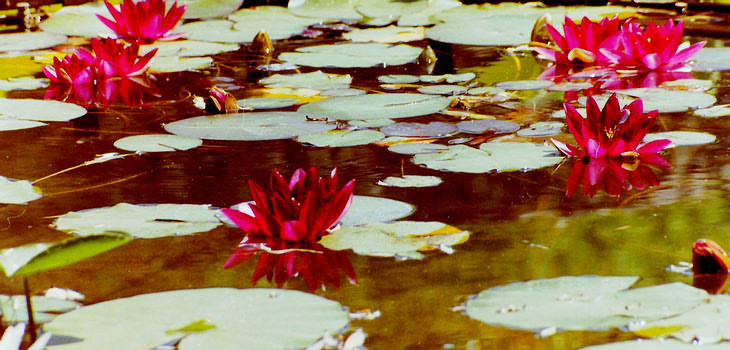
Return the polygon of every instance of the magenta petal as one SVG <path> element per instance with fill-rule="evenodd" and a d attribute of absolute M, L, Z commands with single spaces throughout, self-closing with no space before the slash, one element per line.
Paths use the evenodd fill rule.
<path fill-rule="evenodd" d="M 556 51 L 551 49 L 540 47 L 534 47 L 533 49 L 538 52 L 540 58 L 541 58 L 552 61 L 557 61 L 556 55 Z"/>
<path fill-rule="evenodd" d="M 252 216 L 233 209 L 224 208 L 220 211 L 240 228 L 245 232 L 249 232 L 254 230 L 258 227 Z"/>
<path fill-rule="evenodd" d="M 603 177 L 605 173 L 607 166 L 605 160 L 601 159 L 591 159 L 588 164 L 586 170 L 587 180 L 590 186 L 595 186 Z"/>
<path fill-rule="evenodd" d="M 645 55 L 642 59 L 642 61 L 646 67 L 650 70 L 653 70 L 658 68 L 663 63 L 659 55 L 655 53 Z"/>
<path fill-rule="evenodd" d="M 642 154 L 648 154 L 657 153 L 669 146 L 672 142 L 668 139 L 659 139 L 661 140 L 656 140 L 646 143 L 637 148 L 637 153 Z"/>
<path fill-rule="evenodd" d="M 678 63 L 683 62 L 687 60 L 693 56 L 699 51 L 703 48 L 706 42 L 702 41 L 691 45 L 691 46 L 684 49 L 676 53 L 670 60 L 674 63 Z"/>
<path fill-rule="evenodd" d="M 587 140 L 586 141 L 586 152 L 590 158 L 600 158 L 605 156 L 607 152 L 603 145 L 600 144 L 597 140 L 593 139 L 589 139 Z"/>
<path fill-rule="evenodd" d="M 551 141 L 556 148 L 561 152 L 567 156 L 570 157 L 577 156 L 580 152 L 579 150 L 574 147 L 570 145 L 557 140 L 551 138 Z"/>

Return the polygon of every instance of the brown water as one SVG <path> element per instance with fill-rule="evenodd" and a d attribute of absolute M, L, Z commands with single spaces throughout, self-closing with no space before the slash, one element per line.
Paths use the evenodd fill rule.
<path fill-rule="evenodd" d="M 521 173 L 479 174 L 446 173 L 414 166 L 407 158 L 375 145 L 341 148 L 312 148 L 291 140 L 251 142 L 204 141 L 204 146 L 184 152 L 150 153 L 83 167 L 38 183 L 45 196 L 25 206 L 9 205 L 0 207 L 0 249 L 32 242 L 61 240 L 67 235 L 48 227 L 54 216 L 73 211 L 123 203 L 198 203 L 226 207 L 249 199 L 247 180 L 265 181 L 272 167 L 289 176 L 295 168 L 313 166 L 323 171 L 337 166 L 343 179 L 357 178 L 356 194 L 391 198 L 414 204 L 418 210 L 408 219 L 441 221 L 472 232 L 471 239 L 450 255 L 431 251 L 421 262 L 348 255 L 359 280 L 356 286 L 343 282 L 342 287 L 315 291 L 352 309 L 380 310 L 383 316 L 371 321 L 354 321 L 351 326 L 364 328 L 368 335 L 366 345 L 373 349 L 431 349 L 451 345 L 458 349 L 565 349 L 632 338 L 630 334 L 619 332 L 565 332 L 543 339 L 528 332 L 488 326 L 452 309 L 483 289 L 511 282 L 567 275 L 636 275 L 642 278 L 638 285 L 651 285 L 673 281 L 692 282 L 690 277 L 664 271 L 669 264 L 690 260 L 692 242 L 703 236 L 727 244 L 730 240 L 730 164 L 728 156 L 730 122 L 727 118 L 704 119 L 683 113 L 661 114 L 654 130 L 692 130 L 712 132 L 719 138 L 715 144 L 671 149 L 664 155 L 674 168 L 655 172 L 661 184 L 648 190 L 629 192 L 617 199 L 602 192 L 592 198 L 584 196 L 581 189 L 569 200 L 563 195 L 571 166 L 565 165 Z M 111 144 L 124 135 L 163 132 L 162 124 L 201 114 L 192 104 L 189 94 L 206 95 L 212 79 L 219 82 L 229 78 L 242 88 L 232 91 L 238 99 L 252 95 L 263 73 L 230 69 L 248 65 L 245 46 L 237 52 L 215 56 L 218 67 L 200 73 L 158 74 L 156 83 L 164 95 L 161 99 L 148 98 L 150 105 L 141 108 L 114 105 L 104 111 L 97 110 L 71 123 L 52 123 L 46 127 L 1 133 L 0 153 L 2 176 L 34 180 L 94 158 L 98 154 L 117 151 Z M 243 236 L 239 229 L 220 227 L 210 232 L 183 237 L 137 240 L 112 251 L 70 266 L 32 276 L 31 287 L 35 293 L 55 285 L 85 293 L 87 304 L 150 292 L 187 288 L 224 287 L 248 288 L 255 264 L 252 260 L 227 271 L 221 267 Z M 452 73 L 488 65 L 499 57 L 500 50 L 431 43 L 440 57 L 434 74 Z M 353 74 L 353 87 L 377 90 L 377 75 L 394 73 L 425 74 L 423 66 L 411 64 L 387 69 L 324 69 L 328 72 Z M 423 189 L 379 187 L 376 181 L 402 173 L 407 174 L 439 175 L 445 181 L 441 186 Z M 21 278 L 0 279 L 0 294 L 22 294 Z M 545 119 L 548 112 L 559 108 L 560 100 L 550 97 L 534 111 L 533 120 Z M 726 103 L 727 73 L 716 79 L 718 104 Z M 312 40 L 277 42 L 277 52 L 320 41 Z M 293 277 L 283 287 L 308 291 L 306 283 Z M 43 97 L 44 90 L 9 94 L 13 97 Z M 452 117 L 429 115 L 408 121 L 444 120 L 455 121 Z M 275 287 L 262 278 L 255 287 Z M 427 41 L 410 44 L 425 47 Z"/>

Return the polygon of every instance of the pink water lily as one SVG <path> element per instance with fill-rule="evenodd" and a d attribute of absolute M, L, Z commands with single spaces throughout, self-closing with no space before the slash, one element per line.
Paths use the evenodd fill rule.
<path fill-rule="evenodd" d="M 152 42 L 157 40 L 166 41 L 177 39 L 185 35 L 185 33 L 171 33 L 171 31 L 182 18 L 186 8 L 184 5 L 178 6 L 176 0 L 166 14 L 166 5 L 164 0 L 144 0 L 136 2 L 132 0 L 125 0 L 120 6 L 119 11 L 106 0 L 105 4 L 113 19 L 109 19 L 100 15 L 96 15 L 104 24 L 115 32 L 117 37 L 126 39 L 139 40 L 146 42 Z"/>
<path fill-rule="evenodd" d="M 213 86 L 209 91 L 209 97 L 206 99 L 205 108 L 209 113 L 235 113 L 240 109 L 238 105 L 237 99 L 230 93 L 217 86 Z"/>
<path fill-rule="evenodd" d="M 248 205 L 249 213 L 231 209 L 221 209 L 224 214 L 249 235 L 278 238 L 288 241 L 308 241 L 315 242 L 321 237 L 328 234 L 327 230 L 336 225 L 350 207 L 352 200 L 355 180 L 350 180 L 342 189 L 337 189 L 337 182 L 338 178 L 336 168 L 332 171 L 329 177 L 320 177 L 314 167 L 307 170 L 297 169 L 292 176 L 288 183 L 278 171 L 272 170 L 270 181 L 267 187 L 260 186 L 253 181 L 249 181 L 249 189 L 255 203 Z"/>
<path fill-rule="evenodd" d="M 619 17 L 610 18 L 604 18 L 598 23 L 594 23 L 585 16 L 578 25 L 566 16 L 563 26 L 564 36 L 550 24 L 546 23 L 546 28 L 558 48 L 554 49 L 541 47 L 535 48 L 542 58 L 553 61 L 559 64 L 578 64 L 593 65 L 604 64 L 608 62 L 601 49 L 617 49 L 619 42 Z"/>
<path fill-rule="evenodd" d="M 641 70 L 656 70 L 669 71 L 681 68 L 688 59 L 695 54 L 706 44 L 702 41 L 691 45 L 687 42 L 682 43 L 683 29 L 683 20 L 675 24 L 671 19 L 661 26 L 651 23 L 643 31 L 637 23 L 629 21 L 622 25 L 620 31 L 620 47 L 616 48 L 605 47 L 600 50 L 610 63 L 626 68 Z"/>
<path fill-rule="evenodd" d="M 72 54 L 60 59 L 54 57 L 52 65 L 44 66 L 43 71 L 46 76 L 52 83 L 65 84 L 72 84 L 76 85 L 83 84 L 93 84 L 96 77 L 95 62 L 94 56 L 87 50 L 82 48 L 77 50 Z"/>
<path fill-rule="evenodd" d="M 623 157 L 635 157 L 659 152 L 670 145 L 671 141 L 667 139 L 656 140 L 640 145 L 644 137 L 652 126 L 657 114 L 656 110 L 645 113 L 643 111 L 643 102 L 639 98 L 622 109 L 615 93 L 608 99 L 602 111 L 592 96 L 587 98 L 585 119 L 571 104 L 564 103 L 568 127 L 578 144 L 577 147 L 552 139 L 553 144 L 562 152 L 568 156 L 582 158 Z"/>
<path fill-rule="evenodd" d="M 110 38 L 100 39 L 93 38 L 91 41 L 92 48 L 96 57 L 96 66 L 100 75 L 104 77 L 129 77 L 143 74 L 149 66 L 151 60 L 158 50 L 157 47 L 139 58 L 140 43 L 136 41 L 130 44 Z"/>

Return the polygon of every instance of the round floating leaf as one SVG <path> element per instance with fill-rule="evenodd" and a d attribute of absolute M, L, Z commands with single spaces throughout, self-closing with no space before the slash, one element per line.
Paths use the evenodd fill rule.
<path fill-rule="evenodd" d="M 395 84 L 406 84 L 415 83 L 420 80 L 419 76 L 413 75 L 409 75 L 396 74 L 392 75 L 382 75 L 378 77 L 378 81 L 382 83 Z"/>
<path fill-rule="evenodd" d="M 96 17 L 97 13 L 110 19 L 111 17 L 103 2 L 98 1 L 76 6 L 65 6 L 58 11 L 54 13 L 47 19 L 40 23 L 40 28 L 46 32 L 60 33 L 70 36 L 97 37 L 97 36 L 108 37 L 112 37 L 116 34 Z"/>
<path fill-rule="evenodd" d="M 170 152 L 178 150 L 188 150 L 202 145 L 202 140 L 195 138 L 164 134 L 147 134 L 145 135 L 136 135 L 122 138 L 115 142 L 114 146 L 120 149 L 135 152 Z"/>
<path fill-rule="evenodd" d="M 56 121 L 65 122 L 82 116 L 86 114 L 86 109 L 80 106 L 74 104 L 51 100 L 23 99 L 14 99 L 0 98 L 0 119 L 18 119 L 40 121 Z"/>
<path fill-rule="evenodd" d="M 195 57 L 183 58 L 175 56 L 161 56 L 159 57 L 155 56 L 151 61 L 149 71 L 153 73 L 164 73 L 173 72 L 190 71 L 208 68 L 212 64 L 213 59 L 209 57 Z"/>
<path fill-rule="evenodd" d="M 438 249 L 447 250 L 451 246 L 465 242 L 469 237 L 469 231 L 462 231 L 455 227 L 439 222 L 398 221 L 390 223 L 375 223 L 358 226 L 344 226 L 323 237 L 319 242 L 324 246 L 330 249 L 337 250 L 351 249 L 359 255 L 390 257 L 396 256 L 420 259 L 424 256 L 418 252 Z"/>
<path fill-rule="evenodd" d="M 383 28 L 355 29 L 347 33 L 343 34 L 343 38 L 355 42 L 369 42 L 392 43 L 414 41 L 422 40 L 425 39 L 425 29 L 422 27 L 400 27 L 392 25 Z"/>
<path fill-rule="evenodd" d="M 708 296 L 706 291 L 680 283 L 676 283 L 626 290 L 638 277 L 566 276 L 555 278 L 513 283 L 503 286 L 491 288 L 481 292 L 466 303 L 466 315 L 490 325 L 529 330 L 539 330 L 553 327 L 559 330 L 601 330 L 624 326 L 637 321 L 655 320 L 687 312 L 705 302 Z"/>
<path fill-rule="evenodd" d="M 727 320 L 730 315 L 730 296 L 726 295 L 710 295 L 708 303 L 706 300 L 697 307 L 690 311 L 672 317 L 643 324 L 639 327 L 633 327 L 629 329 L 635 331 L 641 334 L 656 328 L 660 328 L 675 329 L 676 331 L 670 333 L 671 336 L 685 342 L 690 343 L 696 346 L 697 343 L 704 344 L 715 343 L 730 340 L 730 327 Z M 665 301 L 671 306 L 673 302 L 670 300 Z"/>
<path fill-rule="evenodd" d="M 299 16 L 311 17 L 325 19 L 329 21 L 348 20 L 360 20 L 363 16 L 355 10 L 351 1 L 315 0 L 292 0 L 288 2 L 288 9 L 293 13 Z"/>
<path fill-rule="evenodd" d="M 502 89 L 507 90 L 538 90 L 548 88 L 554 85 L 551 81 L 545 80 L 519 80 L 517 81 L 506 81 L 497 83 L 495 86 Z"/>
<path fill-rule="evenodd" d="M 125 244 L 132 239 L 128 236 L 116 234 L 101 234 L 99 235 L 90 235 L 83 237 L 73 237 L 57 243 L 36 243 L 0 250 L 0 265 L 7 276 L 20 275 L 26 275 L 58 268 L 86 259 Z"/>
<path fill-rule="evenodd" d="M 9 78 L 5 80 L 0 80 L 0 90 L 8 91 L 17 90 L 32 90 L 40 88 L 47 87 L 49 83 L 47 79 L 40 79 L 29 77 L 22 77 L 18 78 Z"/>
<path fill-rule="evenodd" d="M 524 137 L 544 137 L 553 136 L 559 134 L 565 124 L 561 122 L 538 122 L 532 124 L 527 128 L 517 131 L 517 135 Z"/>
<path fill-rule="evenodd" d="M 316 20 L 293 16 L 280 7 L 263 6 L 252 9 L 242 9 L 229 16 L 230 20 L 217 19 L 193 22 L 179 26 L 175 31 L 189 33 L 187 37 L 194 40 L 231 43 L 248 43 L 252 42 L 257 33 L 263 30 L 268 34 L 271 40 L 285 39 L 302 32 L 309 25 L 317 22 Z M 282 9 L 283 12 L 272 8 Z"/>
<path fill-rule="evenodd" d="M 457 74 L 431 75 L 422 75 L 418 78 L 423 82 L 432 83 L 439 83 L 443 82 L 452 83 L 466 82 L 471 80 L 476 77 L 475 73 L 471 72 L 467 72 L 469 73 Z"/>
<path fill-rule="evenodd" d="M 299 103 L 298 99 L 288 98 L 261 97 L 260 97 L 258 98 L 250 98 L 242 99 L 238 100 L 238 105 L 243 108 L 260 109 L 271 109 L 289 107 Z"/>
<path fill-rule="evenodd" d="M 471 45 L 496 46 L 514 46 L 530 42 L 530 33 L 537 17 L 533 18 L 527 18 L 514 16 L 506 17 L 494 17 L 483 19 L 467 20 L 442 23 L 430 28 L 426 32 L 426 36 L 431 39 L 438 41 L 449 43 Z"/>
<path fill-rule="evenodd" d="M 437 112 L 448 107 L 450 99 L 439 96 L 403 93 L 393 93 L 391 94 L 372 94 L 357 96 L 331 98 L 326 100 L 311 103 L 301 106 L 298 111 L 304 113 L 312 113 L 330 116 L 339 120 L 362 120 L 392 118 L 400 118 L 420 116 Z"/>
<path fill-rule="evenodd" d="M 426 124 L 418 123 L 399 122 L 382 127 L 381 130 L 385 135 L 392 136 L 419 137 L 445 137 L 454 133 L 458 130 L 455 125 L 451 123 L 441 122 L 431 122 Z"/>
<path fill-rule="evenodd" d="M 178 0 L 178 4 L 186 6 L 185 12 L 183 16 L 184 19 L 199 18 L 205 18 L 222 17 L 227 15 L 240 8 L 244 0 Z"/>
<path fill-rule="evenodd" d="M 155 53 L 155 57 L 167 56 L 188 57 L 214 55 L 219 53 L 235 51 L 240 47 L 236 44 L 227 44 L 206 42 L 202 41 L 186 40 L 178 40 L 176 41 L 159 41 L 149 45 L 141 45 L 139 55 L 143 55 L 156 48 L 159 50 Z"/>
<path fill-rule="evenodd" d="M 37 127 L 47 125 L 46 123 L 39 122 L 26 120 L 8 119 L 0 119 L 0 131 L 5 131 L 25 129 Z"/>
<path fill-rule="evenodd" d="M 416 89 L 421 93 L 427 94 L 442 95 L 459 95 L 467 93 L 468 88 L 462 86 L 456 85 L 433 85 L 431 86 L 423 86 Z"/>
<path fill-rule="evenodd" d="M 11 180 L 5 177 L 0 176 L 0 203 L 7 204 L 27 204 L 27 202 L 41 198 L 42 196 L 39 190 L 33 186 L 31 182 L 24 180 Z"/>
<path fill-rule="evenodd" d="M 396 220 L 410 215 L 415 209 L 411 204 L 387 198 L 355 195 L 350 208 L 341 220 L 341 224 L 347 226 L 352 226 L 378 222 L 386 222 Z"/>
<path fill-rule="evenodd" d="M 63 350 L 147 350 L 180 338 L 177 348 L 183 350 L 233 349 L 243 346 L 247 349 L 266 349 L 305 348 L 326 333 L 335 334 L 348 324 L 347 313 L 339 303 L 312 294 L 291 290 L 258 288 L 254 289 L 208 288 L 200 289 L 180 290 L 140 295 L 108 301 L 84 307 L 62 315 L 44 326 L 45 331 L 81 339 L 81 341 L 62 345 Z M 200 331 L 179 333 L 175 330 L 187 329 L 196 324 L 206 324 Z"/>
<path fill-rule="evenodd" d="M 395 123 L 392 119 L 373 119 L 369 120 L 352 120 L 348 121 L 348 124 L 356 127 L 363 128 L 380 127 L 388 125 Z"/>
<path fill-rule="evenodd" d="M 436 170 L 475 173 L 484 173 L 494 171 L 500 172 L 507 171 L 525 171 L 555 165 L 564 159 L 557 154 L 554 147 L 543 144 L 504 142 L 490 142 L 481 144 L 479 149 L 463 145 L 448 146 L 447 150 L 437 153 L 414 155 L 413 162 Z"/>
<path fill-rule="evenodd" d="M 378 43 L 340 43 L 329 45 L 321 45 L 297 48 L 295 52 L 286 52 L 279 55 L 279 60 L 298 65 L 317 67 L 332 67 L 345 68 L 383 66 L 391 66 L 400 65 L 415 61 L 422 52 L 421 48 L 403 44 L 397 45 Z"/>
<path fill-rule="evenodd" d="M 520 128 L 519 124 L 510 121 L 492 120 L 474 120 L 472 121 L 463 121 L 456 124 L 457 128 L 461 132 L 473 134 L 481 134 L 487 131 L 492 131 L 498 134 L 503 133 L 511 133 L 516 131 Z"/>
<path fill-rule="evenodd" d="M 727 350 L 728 348 L 727 344 L 703 344 L 699 346 L 696 344 L 689 344 L 670 339 L 638 339 L 627 341 L 597 345 L 580 348 L 579 350 L 696 350 L 700 347 L 704 350 Z"/>
<path fill-rule="evenodd" d="M 67 38 L 65 35 L 47 32 L 28 32 L 24 33 L 20 33 L 0 34 L 0 51 L 29 51 L 47 48 L 61 44 L 66 42 Z"/>
<path fill-rule="evenodd" d="M 426 9 L 430 1 L 423 0 L 407 1 L 375 0 L 370 0 L 366 1 L 359 1 L 355 7 L 358 12 L 370 18 L 385 17 L 393 18 L 405 14 L 421 11 Z"/>
<path fill-rule="evenodd" d="M 52 297 L 38 296 L 32 296 L 31 298 L 34 320 L 37 323 L 46 323 L 55 318 L 58 314 L 70 311 L 79 307 L 80 304 L 74 301 L 66 300 Z M 25 295 L 19 295 L 9 296 L 7 295 L 0 295 L 0 307 L 2 311 L 2 320 L 4 324 L 12 324 L 20 322 L 28 322 L 28 318 Z"/>
<path fill-rule="evenodd" d="M 369 144 L 386 137 L 383 133 L 375 130 L 331 130 L 323 133 L 298 136 L 296 140 L 299 142 L 311 144 L 320 147 L 345 147 Z"/>
<path fill-rule="evenodd" d="M 365 95 L 367 92 L 364 90 L 352 88 L 331 88 L 320 92 L 320 96 L 342 97 L 347 96 L 356 96 Z"/>
<path fill-rule="evenodd" d="M 712 88 L 715 83 L 711 80 L 697 79 L 679 79 L 677 80 L 666 81 L 661 83 L 661 87 L 684 90 L 699 91 L 706 91 Z"/>
<path fill-rule="evenodd" d="M 213 140 L 222 140 L 243 141 L 264 140 L 285 139 L 303 135 L 319 133 L 335 129 L 336 124 L 318 121 L 312 121 L 307 119 L 314 115 L 312 113 L 290 112 L 254 112 L 252 113 L 244 113 L 194 117 L 170 123 L 165 125 L 165 130 L 177 135 Z"/>
<path fill-rule="evenodd" d="M 398 20 L 398 25 L 403 26 L 425 26 L 440 23 L 432 17 L 436 14 L 452 8 L 462 6 L 461 2 L 456 0 L 432 0 L 427 2 L 427 7 L 417 12 L 413 12 L 403 13 Z"/>
<path fill-rule="evenodd" d="M 716 102 L 716 98 L 709 94 L 703 92 L 657 88 L 633 88 L 635 89 L 618 90 L 618 94 L 634 97 L 642 99 L 644 110 L 649 111 L 655 109 L 662 113 L 683 112 L 691 110 L 709 107 Z M 608 96 L 596 96 L 596 102 L 602 106 L 608 98 Z M 584 102 L 584 99 L 579 100 Z"/>
<path fill-rule="evenodd" d="M 413 154 L 432 153 L 436 153 L 450 149 L 446 145 L 430 143 L 426 142 L 407 142 L 405 143 L 399 143 L 389 146 L 388 150 L 395 153 L 402 154 Z"/>
<path fill-rule="evenodd" d="M 693 56 L 690 65 L 693 71 L 708 72 L 730 70 L 730 47 L 704 47 Z"/>
<path fill-rule="evenodd" d="M 215 217 L 216 210 L 212 210 L 208 205 L 175 204 L 136 205 L 125 203 L 120 203 L 113 206 L 82 210 L 65 214 L 57 218 L 53 224 L 56 229 L 83 236 L 107 232 L 121 232 L 139 238 L 154 238 L 168 236 L 177 236 L 209 231 L 218 226 L 221 222 Z"/>
<path fill-rule="evenodd" d="M 715 118 L 724 117 L 730 115 L 730 105 L 726 104 L 718 105 L 707 108 L 699 109 L 694 111 L 693 114 L 700 117 L 707 118 Z"/>
<path fill-rule="evenodd" d="M 407 175 L 400 177 L 396 177 L 390 176 L 381 181 L 378 181 L 377 185 L 392 187 L 429 187 L 436 186 L 442 183 L 444 181 L 440 178 L 435 176 Z"/>
<path fill-rule="evenodd" d="M 714 135 L 703 132 L 679 131 L 672 131 L 668 132 L 648 133 L 643 140 L 643 142 L 649 142 L 660 139 L 667 139 L 671 140 L 674 146 L 685 146 L 709 144 L 715 142 L 716 138 Z"/>
<path fill-rule="evenodd" d="M 258 82 L 269 88 L 279 88 L 283 87 L 298 88 L 307 88 L 320 90 L 345 87 L 349 87 L 352 81 L 352 77 L 348 74 L 344 75 L 339 74 L 327 73 L 318 70 L 310 73 L 288 74 L 276 74 L 262 79 Z"/>

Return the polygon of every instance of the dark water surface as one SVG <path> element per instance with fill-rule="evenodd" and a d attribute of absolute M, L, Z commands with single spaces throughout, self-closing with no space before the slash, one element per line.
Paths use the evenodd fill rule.
<path fill-rule="evenodd" d="M 602 192 L 590 199 L 579 190 L 570 200 L 563 195 L 570 171 L 569 164 L 526 172 L 479 174 L 445 173 L 413 165 L 407 156 L 394 154 L 377 145 L 337 148 L 313 148 L 291 140 L 250 142 L 205 141 L 203 146 L 188 151 L 150 153 L 83 167 L 37 183 L 45 196 L 25 206 L 9 205 L 0 207 L 0 249 L 33 242 L 62 240 L 67 235 L 48 227 L 54 216 L 72 211 L 127 203 L 192 203 L 226 207 L 249 199 L 247 180 L 266 181 L 271 168 L 277 168 L 288 177 L 296 168 L 314 166 L 322 173 L 337 166 L 343 179 L 357 178 L 356 194 L 391 198 L 414 204 L 418 209 L 408 219 L 441 221 L 472 232 L 469 242 L 456 246 L 452 255 L 432 251 L 421 261 L 348 255 L 358 278 L 358 285 L 347 284 L 315 292 L 355 310 L 380 310 L 383 316 L 371 321 L 353 321 L 368 333 L 366 345 L 373 349 L 411 349 L 453 347 L 459 349 L 565 349 L 632 338 L 632 334 L 619 332 L 565 332 L 546 338 L 536 338 L 533 333 L 488 326 L 453 309 L 481 290 L 511 282 L 567 275 L 640 275 L 640 286 L 676 281 L 691 283 L 691 278 L 664 270 L 670 264 L 690 260 L 692 242 L 702 237 L 730 243 L 730 164 L 728 156 L 730 119 L 703 119 L 687 113 L 660 114 L 653 131 L 685 130 L 706 131 L 719 137 L 715 144 L 675 148 L 664 153 L 673 169 L 655 171 L 661 184 L 648 190 L 627 192 L 617 199 Z M 204 113 L 193 106 L 188 93 L 205 96 L 208 87 L 229 77 L 239 89 L 231 91 L 238 99 L 253 95 L 264 72 L 231 68 L 250 64 L 245 45 L 237 52 L 215 56 L 217 70 L 156 75 L 156 83 L 164 96 L 160 99 L 148 98 L 150 105 L 141 108 L 114 105 L 104 111 L 95 110 L 76 121 L 17 131 L 4 131 L 0 140 L 0 174 L 12 178 L 34 180 L 94 158 L 98 154 L 117 151 L 111 144 L 125 135 L 164 132 L 162 124 Z M 216 287 L 248 288 L 255 264 L 252 260 L 230 270 L 221 267 L 244 235 L 239 229 L 222 226 L 210 232 L 181 237 L 137 240 L 110 252 L 67 267 L 34 275 L 30 281 L 34 293 L 55 285 L 85 293 L 87 304 L 150 292 L 189 288 Z M 432 74 L 454 73 L 491 65 L 503 53 L 498 49 L 420 42 L 411 45 L 435 47 L 440 60 Z M 375 77 L 384 73 L 426 74 L 425 66 L 413 64 L 383 69 L 322 69 L 327 72 L 353 74 L 353 87 L 380 90 Z M 426 189 L 380 187 L 375 182 L 389 176 L 397 176 L 403 173 L 442 176 L 444 184 Z M 551 94 L 535 107 L 532 120 L 543 120 L 560 106 L 560 93 Z M 22 278 L 0 279 L 0 294 L 22 294 Z M 714 76 L 719 104 L 726 103 L 727 72 Z M 275 43 L 278 53 L 319 40 L 294 40 Z M 305 282 L 293 277 L 283 287 L 308 291 Z M 43 97 L 44 90 L 9 93 L 10 97 Z M 454 117 L 431 115 L 407 121 L 447 120 L 456 121 Z M 275 287 L 262 278 L 255 287 Z M 510 79 L 535 79 L 531 73 Z M 519 121 L 528 126 L 530 118 Z"/>

